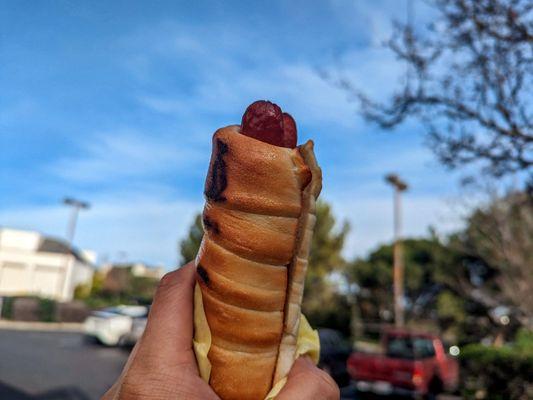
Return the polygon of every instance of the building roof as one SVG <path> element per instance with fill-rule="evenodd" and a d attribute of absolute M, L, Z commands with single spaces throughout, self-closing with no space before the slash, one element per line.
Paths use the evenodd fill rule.
<path fill-rule="evenodd" d="M 73 247 L 65 240 L 58 238 L 47 236 L 36 231 L 8 228 L 0 226 L 0 251 L 5 250 L 12 250 L 26 252 L 65 254 L 69 254 L 74 255 L 75 259 L 92 267 L 94 267 L 96 260 L 96 253 L 89 250 L 84 250 Z"/>
<path fill-rule="evenodd" d="M 50 237 L 42 236 L 42 239 L 36 252 L 43 252 L 65 254 L 70 254 L 74 256 L 78 260 L 88 264 L 92 263 L 84 257 L 81 252 L 74 248 L 64 241 L 60 239 Z"/>

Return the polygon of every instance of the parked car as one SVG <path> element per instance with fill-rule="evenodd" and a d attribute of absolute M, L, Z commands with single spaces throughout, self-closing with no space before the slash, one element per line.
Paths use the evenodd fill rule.
<path fill-rule="evenodd" d="M 459 365 L 455 357 L 447 354 L 442 341 L 439 337 L 430 334 L 397 329 L 385 331 L 382 336 L 381 345 L 382 352 L 378 354 L 372 354 L 361 352 L 356 352 L 350 355 L 347 366 L 350 377 L 356 381 L 357 390 L 364 392 L 372 392 L 384 395 L 405 395 L 418 398 L 434 399 L 439 392 L 446 391 L 453 391 L 457 388 L 459 376 Z"/>
<path fill-rule="evenodd" d="M 85 320 L 84 327 L 84 332 L 87 337 L 96 339 L 101 343 L 108 346 L 120 346 L 133 345 L 141 336 L 146 325 L 148 311 L 148 307 L 144 306 L 131 306 L 121 305 L 121 306 L 106 308 L 102 310 L 92 312 L 90 316 Z"/>
<path fill-rule="evenodd" d="M 348 385 L 350 380 L 346 365 L 347 360 L 352 350 L 352 347 L 339 331 L 331 329 L 319 329 L 318 332 L 320 340 L 320 357 L 318 366 L 322 369 L 330 374 L 340 387 Z"/>

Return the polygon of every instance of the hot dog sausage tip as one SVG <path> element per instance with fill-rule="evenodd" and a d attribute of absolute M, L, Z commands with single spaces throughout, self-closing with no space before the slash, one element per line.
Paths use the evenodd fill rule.
<path fill-rule="evenodd" d="M 241 133 L 247 136 L 252 137 L 270 144 L 282 147 L 292 148 L 296 147 L 297 139 L 297 130 L 295 121 L 290 114 L 282 112 L 281 108 L 275 103 L 265 100 L 258 100 L 249 105 L 243 115 L 241 125 Z"/>

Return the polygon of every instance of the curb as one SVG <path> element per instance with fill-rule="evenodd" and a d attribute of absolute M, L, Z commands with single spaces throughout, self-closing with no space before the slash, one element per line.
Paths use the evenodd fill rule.
<path fill-rule="evenodd" d="M 0 330 L 7 330 L 30 331 L 47 331 L 70 332 L 74 332 L 83 333 L 83 323 L 68 323 L 46 322 L 13 321 L 7 320 L 0 320 Z"/>

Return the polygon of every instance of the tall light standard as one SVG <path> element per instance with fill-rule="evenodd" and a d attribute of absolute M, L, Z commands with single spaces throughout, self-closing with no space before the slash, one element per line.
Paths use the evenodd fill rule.
<path fill-rule="evenodd" d="M 395 325 L 401 328 L 404 324 L 404 307 L 403 303 L 404 291 L 404 273 L 403 252 L 401 240 L 401 192 L 408 190 L 408 185 L 395 174 L 388 174 L 385 178 L 386 181 L 394 187 L 394 230 L 393 271 L 394 310 L 394 315 Z"/>
<path fill-rule="evenodd" d="M 68 241 L 69 249 L 69 253 L 65 257 L 65 263 L 62 287 L 62 294 L 65 299 L 70 300 L 73 292 L 72 287 L 72 280 L 74 264 L 75 262 L 74 257 L 71 257 L 72 247 L 79 211 L 83 209 L 90 209 L 90 203 L 67 197 L 62 200 L 64 204 L 72 208 L 71 214 L 67 228 L 66 237 Z"/>
<path fill-rule="evenodd" d="M 74 238 L 74 237 L 79 211 L 83 209 L 89 209 L 91 205 L 87 202 L 81 201 L 76 199 L 67 197 L 68 198 L 64 198 L 63 203 L 73 208 L 70 216 L 66 237 L 71 246 Z"/>

